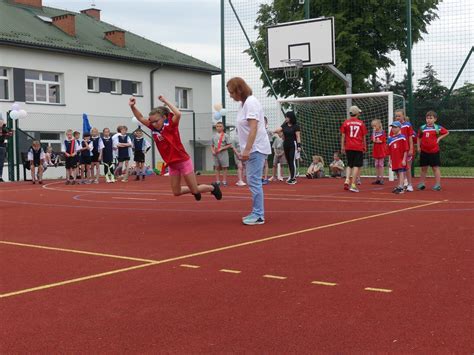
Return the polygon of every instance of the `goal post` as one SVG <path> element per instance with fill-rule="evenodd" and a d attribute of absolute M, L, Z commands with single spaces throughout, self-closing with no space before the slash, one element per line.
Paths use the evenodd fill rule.
<path fill-rule="evenodd" d="M 342 124 L 349 116 L 349 108 L 353 105 L 358 106 L 362 111 L 360 118 L 366 125 L 369 133 L 366 139 L 368 150 L 364 155 L 364 164 L 362 172 L 363 176 L 375 176 L 374 160 L 372 156 L 372 145 L 370 139 L 372 119 L 380 119 L 384 130 L 388 134 L 394 115 L 395 110 L 405 108 L 405 101 L 403 97 L 390 92 L 369 93 L 295 98 L 282 99 L 278 100 L 283 109 L 291 109 L 295 111 L 301 130 L 301 136 L 303 152 L 302 156 L 304 165 L 309 165 L 313 155 L 323 156 L 326 175 L 329 175 L 329 165 L 333 159 L 333 154 L 340 151 L 340 145 L 341 135 L 339 129 Z M 385 161 L 385 174 L 391 181 L 394 177 L 388 166 L 388 159 Z"/>

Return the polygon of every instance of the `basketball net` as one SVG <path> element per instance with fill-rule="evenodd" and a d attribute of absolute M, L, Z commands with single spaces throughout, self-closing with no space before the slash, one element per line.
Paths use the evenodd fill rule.
<path fill-rule="evenodd" d="M 281 60 L 281 61 L 286 79 L 296 79 L 300 77 L 299 75 L 299 71 L 303 66 L 303 61 L 300 59 L 283 59 L 285 60 Z"/>

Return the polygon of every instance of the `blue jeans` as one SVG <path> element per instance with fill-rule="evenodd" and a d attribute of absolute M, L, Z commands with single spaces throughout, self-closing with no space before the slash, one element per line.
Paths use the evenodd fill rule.
<path fill-rule="evenodd" d="M 254 152 L 250 154 L 249 159 L 246 163 L 246 168 L 247 182 L 252 195 L 252 215 L 259 217 L 264 218 L 264 196 L 262 184 L 262 173 L 267 155 L 259 152 Z"/>

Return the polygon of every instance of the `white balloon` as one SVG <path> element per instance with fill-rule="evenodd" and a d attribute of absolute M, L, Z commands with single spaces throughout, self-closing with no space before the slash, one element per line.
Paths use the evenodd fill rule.
<path fill-rule="evenodd" d="M 20 118 L 20 112 L 17 110 L 12 110 L 14 111 L 10 111 L 10 117 L 15 120 Z"/>
<path fill-rule="evenodd" d="M 227 110 L 224 108 L 223 107 L 220 111 L 221 116 L 226 116 Z"/>
<path fill-rule="evenodd" d="M 28 114 L 27 113 L 25 110 L 21 110 L 17 111 L 19 112 L 19 117 L 17 118 L 22 119 L 23 119 L 27 117 Z"/>
<path fill-rule="evenodd" d="M 213 107 L 215 111 L 220 111 L 222 108 L 222 104 L 220 103 L 215 103 Z"/>
<path fill-rule="evenodd" d="M 12 111 L 18 111 L 20 110 L 20 106 L 19 104 L 15 102 L 12 106 Z"/>

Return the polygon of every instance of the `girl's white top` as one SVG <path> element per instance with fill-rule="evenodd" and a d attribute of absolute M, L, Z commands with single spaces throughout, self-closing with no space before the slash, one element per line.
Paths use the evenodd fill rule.
<path fill-rule="evenodd" d="M 257 151 L 263 154 L 271 154 L 271 146 L 265 126 L 263 109 L 256 97 L 252 95 L 248 97 L 243 105 L 241 104 L 237 113 L 236 122 L 236 126 L 241 150 L 244 150 L 247 144 L 248 137 L 250 132 L 249 119 L 255 119 L 258 125 L 256 137 L 250 153 Z"/>

